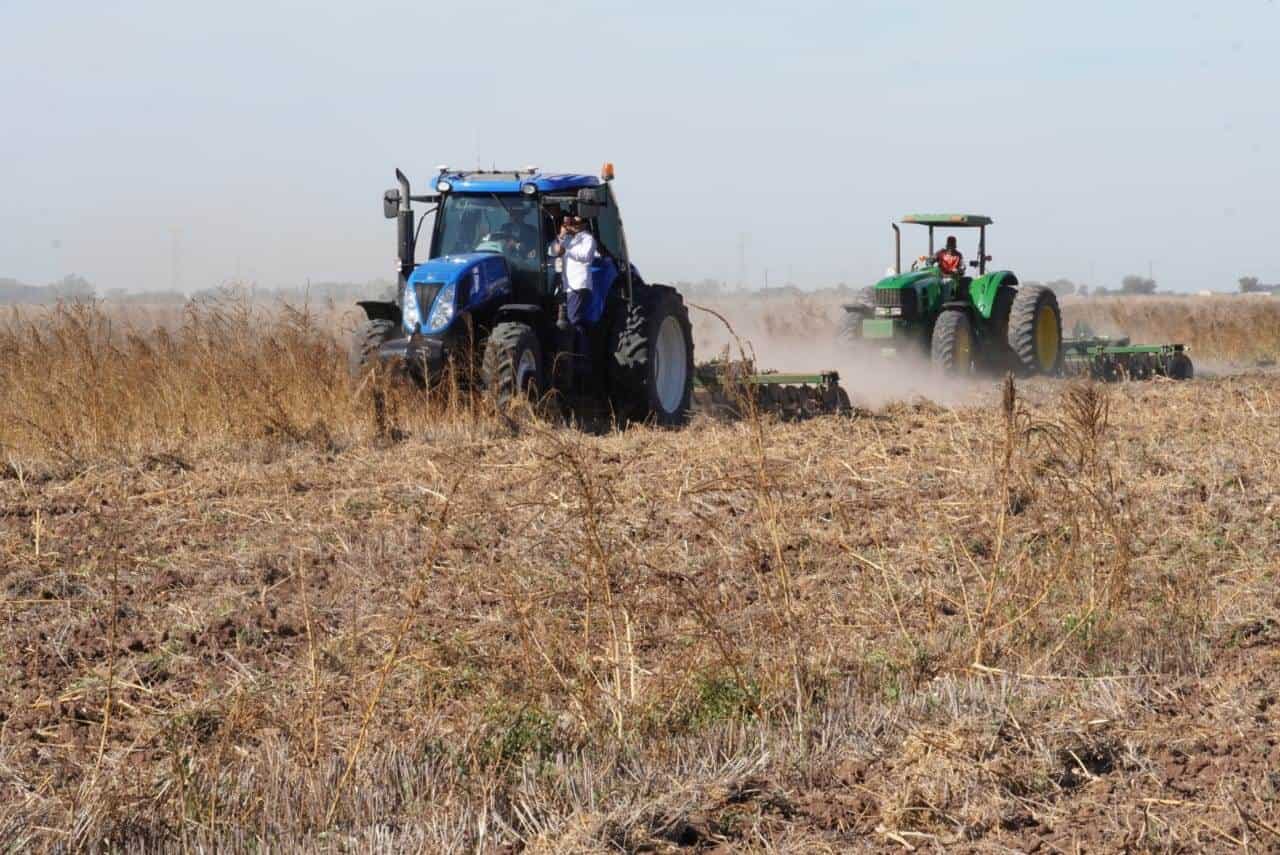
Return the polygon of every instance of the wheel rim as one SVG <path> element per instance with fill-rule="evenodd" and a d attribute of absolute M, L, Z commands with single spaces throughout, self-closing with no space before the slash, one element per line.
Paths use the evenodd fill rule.
<path fill-rule="evenodd" d="M 687 376 L 687 350 L 684 333 L 677 318 L 673 316 L 667 316 L 660 326 L 654 351 L 655 358 L 654 377 L 658 401 L 665 413 L 673 413 L 679 408 L 683 400 Z"/>
<path fill-rule="evenodd" d="M 516 367 L 515 378 L 517 392 L 532 395 L 537 393 L 537 359 L 532 350 L 527 349 L 522 352 Z"/>
<path fill-rule="evenodd" d="M 970 331 L 966 325 L 961 324 L 956 327 L 955 351 L 954 349 L 955 370 L 964 373 L 969 371 L 972 361 L 972 343 Z"/>
<path fill-rule="evenodd" d="M 1036 319 L 1035 334 L 1035 342 L 1038 365 L 1043 369 L 1050 369 L 1056 364 L 1059 346 L 1059 336 L 1055 313 L 1049 305 L 1044 305 L 1039 308 Z"/>

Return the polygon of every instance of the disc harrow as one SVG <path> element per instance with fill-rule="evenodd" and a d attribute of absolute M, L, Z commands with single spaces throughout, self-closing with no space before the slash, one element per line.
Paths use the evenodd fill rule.
<path fill-rule="evenodd" d="M 775 413 L 785 420 L 799 420 L 825 414 L 851 414 L 853 409 L 849 397 L 839 383 L 837 371 L 823 371 L 815 373 L 788 373 L 773 371 L 757 372 L 752 360 L 728 360 L 718 359 L 699 364 L 695 369 L 695 397 L 701 406 L 718 413 L 739 417 L 753 413 Z"/>
<path fill-rule="evenodd" d="M 1184 344 L 1133 345 L 1127 337 L 1113 339 L 1095 336 L 1077 328 L 1077 336 L 1063 340 L 1062 374 L 1070 376 L 1086 376 L 1106 382 L 1116 382 L 1126 380 L 1148 380 L 1158 376 L 1176 380 L 1188 380 L 1194 377 L 1194 367 Z"/>

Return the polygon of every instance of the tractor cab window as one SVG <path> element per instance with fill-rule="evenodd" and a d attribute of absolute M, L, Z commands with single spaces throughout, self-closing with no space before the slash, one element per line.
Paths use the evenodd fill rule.
<path fill-rule="evenodd" d="M 542 245 L 537 202 L 522 195 L 470 195 L 458 194 L 447 196 L 441 203 L 437 218 L 431 257 L 478 252 L 498 252 L 506 257 L 518 287 L 522 279 L 535 279 L 540 269 Z"/>

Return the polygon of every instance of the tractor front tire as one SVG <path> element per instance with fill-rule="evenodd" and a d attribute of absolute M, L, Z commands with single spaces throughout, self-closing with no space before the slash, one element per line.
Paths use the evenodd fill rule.
<path fill-rule="evenodd" d="M 1045 286 L 1028 285 L 1019 287 L 1010 309 L 1008 329 L 1008 344 L 1014 355 L 1019 372 L 1024 375 L 1050 375 L 1058 373 L 1063 358 L 1061 313 L 1055 293 Z"/>
<path fill-rule="evenodd" d="M 615 414 L 624 419 L 641 421 L 651 419 L 659 425 L 669 427 L 683 425 L 690 414 L 694 372 L 693 341 L 688 311 L 679 293 L 672 287 L 660 285 L 635 285 L 631 303 L 620 305 L 617 319 L 611 332 L 610 383 Z"/>
<path fill-rule="evenodd" d="M 371 363 L 375 363 L 379 347 L 385 342 L 394 337 L 398 330 L 398 325 L 392 320 L 366 320 L 354 330 L 348 356 L 348 366 L 350 375 L 355 379 L 360 379 Z"/>
<path fill-rule="evenodd" d="M 494 327 L 486 342 L 482 360 L 482 378 L 485 389 L 500 409 L 519 399 L 536 401 L 544 388 L 541 347 L 534 329 L 527 324 L 516 322 L 503 322 Z"/>
<path fill-rule="evenodd" d="M 959 310 L 949 310 L 941 313 L 935 324 L 931 341 L 931 361 L 946 374 L 966 376 L 973 372 L 976 354 L 975 340 L 972 324 L 966 312 Z"/>

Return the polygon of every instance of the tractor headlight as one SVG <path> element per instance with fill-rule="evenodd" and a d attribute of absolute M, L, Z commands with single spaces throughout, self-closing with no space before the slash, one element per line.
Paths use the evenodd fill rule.
<path fill-rule="evenodd" d="M 535 184 L 531 183 L 526 183 L 521 186 L 521 192 L 525 195 L 532 196 L 537 192 L 537 188 Z"/>
<path fill-rule="evenodd" d="M 902 315 L 902 307 L 875 307 L 875 313 L 876 317 L 898 317 Z"/>
<path fill-rule="evenodd" d="M 432 306 L 426 327 L 426 332 L 433 333 L 442 332 L 453 320 L 455 312 L 456 283 L 450 282 L 441 289 Z"/>
<path fill-rule="evenodd" d="M 417 300 L 416 289 L 411 283 L 405 286 L 402 310 L 402 315 L 405 328 L 411 332 L 416 332 L 421 320 L 421 311 Z"/>
<path fill-rule="evenodd" d="M 452 190 L 452 185 L 450 181 L 444 180 L 437 181 L 436 190 L 441 193 L 446 193 Z"/>

